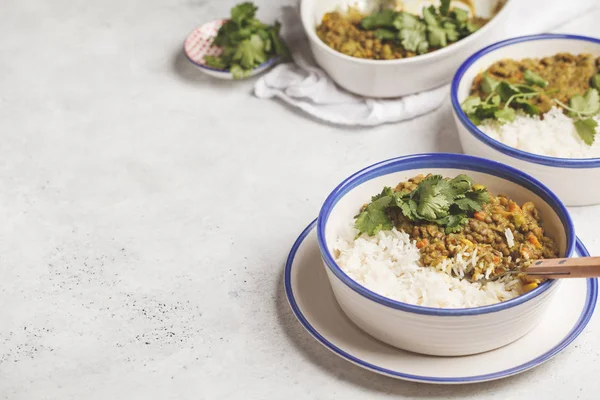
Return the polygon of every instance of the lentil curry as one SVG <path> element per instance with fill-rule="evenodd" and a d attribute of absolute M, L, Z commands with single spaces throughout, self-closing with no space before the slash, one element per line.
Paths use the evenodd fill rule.
<path fill-rule="evenodd" d="M 527 70 L 534 72 L 547 82 L 544 92 L 534 97 L 525 100 L 530 104 L 535 105 L 542 115 L 558 104 L 554 99 L 558 100 L 563 103 L 568 103 L 572 97 L 583 94 L 590 89 L 594 76 L 600 73 L 600 58 L 589 54 L 582 54 L 576 55 L 568 53 L 560 53 L 540 59 L 528 58 L 519 61 L 511 59 L 503 59 L 493 64 L 484 72 L 478 74 L 472 85 L 471 93 L 484 99 L 489 95 L 482 87 L 482 81 L 485 75 L 500 81 L 504 80 L 514 85 L 525 84 L 524 74 Z"/>
<path fill-rule="evenodd" d="M 508 274 L 516 273 L 524 285 L 523 290 L 528 291 L 537 287 L 542 280 L 530 278 L 519 272 L 527 268 L 534 260 L 558 257 L 558 250 L 554 241 L 544 233 L 538 210 L 533 202 L 527 202 L 521 205 L 504 195 L 495 196 L 490 194 L 476 211 L 470 214 L 459 228 L 450 230 L 442 228 L 439 220 L 435 222 L 417 221 L 401 207 L 387 207 L 382 210 L 393 223 L 387 226 L 381 225 L 381 229 L 397 229 L 405 232 L 414 240 L 421 254 L 421 264 L 430 267 L 437 267 L 446 259 L 452 259 L 460 253 L 466 251 L 470 253 L 477 251 L 478 263 L 465 273 L 465 278 L 471 281 L 500 278 Z M 419 175 L 398 184 L 393 190 L 392 197 L 401 193 L 421 191 L 424 182 L 431 179 L 432 175 Z M 479 193 L 488 192 L 483 185 L 472 185 L 472 189 Z M 373 198 L 373 202 L 362 207 L 362 213 L 370 206 L 381 199 L 380 195 Z M 468 199 L 471 192 L 465 192 Z"/>
<path fill-rule="evenodd" d="M 487 19 L 476 17 L 469 17 L 469 13 L 462 8 L 450 8 L 450 0 L 443 0 L 440 7 L 427 7 L 423 9 L 423 17 L 408 12 L 389 9 L 367 15 L 351 8 L 345 14 L 335 11 L 326 13 L 316 31 L 319 38 L 328 46 L 339 52 L 352 57 L 380 60 L 391 60 L 412 57 L 439 49 L 459 40 L 473 33 L 487 23 Z"/>

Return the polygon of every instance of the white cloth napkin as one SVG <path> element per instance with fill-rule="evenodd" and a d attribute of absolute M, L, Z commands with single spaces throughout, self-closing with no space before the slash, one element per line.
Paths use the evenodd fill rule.
<path fill-rule="evenodd" d="M 324 71 L 317 67 L 312 58 L 296 9 L 292 7 L 285 7 L 284 12 L 283 25 L 286 29 L 285 37 L 292 50 L 293 63 L 287 63 L 279 65 L 258 80 L 254 88 L 255 95 L 260 98 L 278 98 L 290 105 L 298 108 L 318 119 L 335 124 L 361 126 L 371 126 L 410 119 L 437 109 L 448 96 L 448 85 L 430 91 L 395 99 L 369 99 L 354 95 L 337 86 Z M 597 0 L 577 0 L 559 1 L 537 0 L 510 0 L 519 2 L 512 14 L 510 28 L 511 36 L 517 36 L 551 31 L 598 5 Z"/>

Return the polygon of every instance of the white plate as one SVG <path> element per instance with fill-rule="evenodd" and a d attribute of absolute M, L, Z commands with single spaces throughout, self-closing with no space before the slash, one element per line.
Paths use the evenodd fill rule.
<path fill-rule="evenodd" d="M 345 315 L 335 300 L 322 263 L 316 238 L 315 219 L 301 234 L 292 248 L 285 267 L 285 291 L 292 310 L 300 322 L 314 338 L 337 355 L 359 366 L 384 375 L 406 380 L 431 383 L 459 384 L 494 380 L 517 374 L 538 366 L 560 352 L 580 334 L 591 318 L 596 304 L 598 288 L 597 279 L 564 279 L 550 307 L 552 316 L 547 315 L 534 330 L 521 339 L 500 349 L 476 355 L 460 357 L 438 357 L 421 355 L 404 351 L 387 345 L 369 336 L 353 324 Z M 577 250 L 579 255 L 590 255 L 578 239 Z"/>

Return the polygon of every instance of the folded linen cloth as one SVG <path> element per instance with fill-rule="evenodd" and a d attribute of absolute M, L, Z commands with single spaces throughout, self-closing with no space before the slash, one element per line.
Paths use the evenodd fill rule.
<path fill-rule="evenodd" d="M 291 6 L 284 9 L 283 24 L 286 28 L 285 37 L 292 50 L 292 62 L 279 65 L 259 79 L 255 84 L 254 93 L 259 98 L 278 98 L 290 105 L 298 108 L 318 119 L 334 124 L 358 126 L 371 126 L 410 119 L 430 112 L 438 108 L 447 97 L 449 89 L 448 85 L 429 91 L 394 99 L 369 99 L 349 93 L 335 84 L 324 71 L 317 66 L 313 59 L 296 9 Z M 511 37 L 552 31 L 598 5 L 597 0 L 576 0 L 562 1 L 532 0 L 510 0 L 518 2 L 513 11 L 510 22 Z"/>

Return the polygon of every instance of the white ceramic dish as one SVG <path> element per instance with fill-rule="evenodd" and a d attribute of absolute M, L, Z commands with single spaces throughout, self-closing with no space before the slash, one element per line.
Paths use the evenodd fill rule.
<path fill-rule="evenodd" d="M 579 279 L 565 280 L 557 289 L 556 295 L 550 304 L 552 315 L 547 314 L 533 330 L 521 339 L 497 350 L 471 356 L 457 357 L 436 357 L 407 352 L 387 345 L 373 338 L 354 325 L 345 315 L 336 302 L 322 265 L 316 235 L 316 221 L 313 221 L 300 236 L 292 248 L 286 264 L 284 282 L 286 295 L 293 311 L 300 322 L 313 337 L 333 353 L 359 366 L 377 373 L 404 380 L 443 384 L 461 384 L 488 381 L 507 377 L 529 370 L 543 363 L 556 355 L 569 345 L 583 331 L 594 311 L 598 291 L 596 279 Z M 589 255 L 582 244 L 577 242 L 577 252 L 583 256 Z"/>
<path fill-rule="evenodd" d="M 221 70 L 207 66 L 204 60 L 205 55 L 218 56 L 222 51 L 218 46 L 212 46 L 212 42 L 216 36 L 219 29 L 227 20 L 216 20 L 207 23 L 197 28 L 188 35 L 184 44 L 184 52 L 189 61 L 197 67 L 201 71 L 213 77 L 226 80 L 234 80 L 233 75 L 227 70 Z M 254 76 L 263 72 L 270 68 L 278 61 L 279 57 L 273 57 L 257 67 L 249 74 L 247 78 Z"/>
<path fill-rule="evenodd" d="M 384 98 L 397 97 L 431 89 L 448 83 L 461 62 L 476 50 L 507 36 L 505 30 L 507 20 L 513 1 L 509 0 L 493 19 L 481 29 L 468 37 L 437 51 L 411 58 L 396 60 L 370 60 L 351 57 L 333 50 L 320 40 L 316 33 L 316 29 L 325 13 L 332 11 L 339 7 L 356 6 L 366 11 L 375 2 L 368 0 L 301 0 L 301 17 L 303 26 L 309 39 L 310 46 L 316 61 L 331 77 L 339 85 L 349 91 L 363 96 Z M 474 0 L 476 13 L 483 17 L 490 17 L 498 0 Z M 413 3 L 411 8 L 421 9 L 421 5 L 431 4 L 431 1 L 412 0 L 406 3 Z"/>
<path fill-rule="evenodd" d="M 557 158 L 538 155 L 515 149 L 489 137 L 477 128 L 465 115 L 460 105 L 469 95 L 470 87 L 476 75 L 497 61 L 504 58 L 536 58 L 553 55 L 560 52 L 579 53 L 587 52 L 600 56 L 600 39 L 570 35 L 552 34 L 544 34 L 515 38 L 494 44 L 472 55 L 458 70 L 452 83 L 451 98 L 455 119 L 463 151 L 467 154 L 483 157 L 508 164 L 534 176 L 556 193 L 567 206 L 580 206 L 600 203 L 600 186 L 591 183 L 600 180 L 600 158 L 582 159 Z"/>
<path fill-rule="evenodd" d="M 397 183 L 419 174 L 433 173 L 451 177 L 463 173 L 472 177 L 475 182 L 486 185 L 491 193 L 503 193 L 521 204 L 533 200 L 541 215 L 545 232 L 556 241 L 561 256 L 569 257 L 573 254 L 575 235 L 572 222 L 566 209 L 557 197 L 542 184 L 530 176 L 508 166 L 479 158 L 462 155 L 437 153 L 402 157 L 385 161 L 363 169 L 345 180 L 328 196 L 319 214 L 317 230 L 319 244 L 329 280 L 336 298 L 342 309 L 355 324 L 374 337 L 393 346 L 418 353 L 442 356 L 453 356 L 479 353 L 504 346 L 520 338 L 532 329 L 540 321 L 560 281 L 546 281 L 537 288 L 519 297 L 500 303 L 483 307 L 459 309 L 444 309 L 416 306 L 392 300 L 370 291 L 350 278 L 334 261 L 330 246 L 353 219 L 358 209 L 385 186 L 395 187 Z"/>

